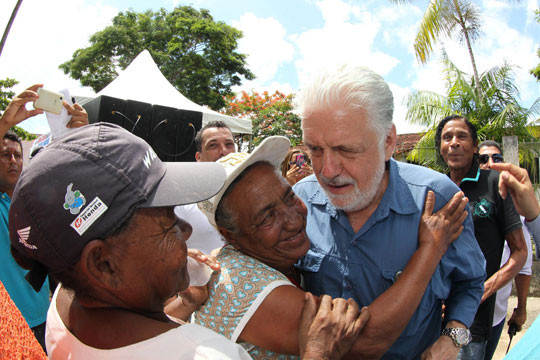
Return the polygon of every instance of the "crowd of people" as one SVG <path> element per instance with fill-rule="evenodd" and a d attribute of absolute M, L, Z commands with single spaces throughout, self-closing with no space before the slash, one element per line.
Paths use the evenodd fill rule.
<path fill-rule="evenodd" d="M 503 327 L 512 279 L 516 279 L 518 305 L 508 322 L 519 331 L 526 320 L 526 301 L 531 274 L 530 232 L 538 247 L 540 238 L 540 208 L 526 170 L 504 162 L 499 144 L 490 142 L 479 144 L 476 129 L 463 114 L 442 118 L 436 132 L 437 151 L 448 166 L 448 175 L 392 159 L 397 134 L 393 121 L 393 95 L 383 78 L 367 68 L 347 65 L 321 72 L 297 94 L 296 112 L 301 116 L 304 148 L 292 148 L 287 137 L 269 137 L 250 153 L 236 152 L 233 134 L 224 121 L 209 122 L 197 132 L 195 162 L 164 164 L 146 142 L 112 123 L 88 124 L 88 114 L 77 104 L 64 104 L 73 130 L 42 148 L 22 172 L 22 144 L 9 128 L 43 111 L 25 107 L 37 99 L 38 83 L 14 98 L 0 118 L 3 139 L 0 166 L 2 224 L 1 309 L 19 309 L 26 323 L 8 323 L 10 337 L 21 341 L 0 341 L 12 353 L 32 353 L 37 358 L 142 359 L 158 357 L 166 359 L 342 359 L 491 359 Z M 188 256 L 214 271 L 206 285 L 189 286 Z"/>

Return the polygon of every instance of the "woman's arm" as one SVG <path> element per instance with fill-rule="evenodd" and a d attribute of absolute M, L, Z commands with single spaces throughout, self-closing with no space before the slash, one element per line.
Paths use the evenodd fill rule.
<path fill-rule="evenodd" d="M 425 207 L 419 230 L 419 248 L 413 255 L 398 280 L 369 306 L 370 319 L 353 346 L 350 354 L 357 358 L 379 358 L 397 339 L 413 315 L 440 260 L 448 247 L 459 235 L 463 228 L 462 224 L 468 214 L 464 211 L 467 201 L 462 192 L 457 193 L 440 211 L 433 213 L 435 201 L 433 192 L 429 192 L 426 198 Z M 299 354 L 299 343 L 297 333 L 304 302 L 304 292 L 292 286 L 280 286 L 271 292 L 258 308 L 241 333 L 239 339 L 278 353 Z"/>
<path fill-rule="evenodd" d="M 210 283 L 199 286 L 190 285 L 189 287 L 166 301 L 164 305 L 164 312 L 168 315 L 184 321 L 189 321 L 190 315 L 208 300 Z M 221 267 L 215 256 L 204 254 L 201 250 L 189 248 L 188 251 L 188 256 L 196 260 L 198 263 L 205 264 L 213 271 L 220 271 Z M 190 281 L 192 275 L 190 273 Z M 194 283 L 191 280 L 190 283 Z"/>

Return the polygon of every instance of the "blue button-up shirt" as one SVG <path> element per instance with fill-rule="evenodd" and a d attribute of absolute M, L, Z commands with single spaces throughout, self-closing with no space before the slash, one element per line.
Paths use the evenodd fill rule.
<path fill-rule="evenodd" d="M 334 297 L 354 298 L 360 306 L 368 305 L 393 284 L 417 248 L 418 242 L 418 228 L 428 190 L 434 191 L 436 203 L 435 210 L 440 209 L 459 189 L 448 177 L 423 167 L 397 162 L 391 158 L 389 162 L 389 182 L 379 206 L 358 232 L 354 232 L 345 213 L 332 205 L 314 176 L 307 177 L 295 185 L 294 190 L 305 203 L 308 209 L 307 232 L 312 244 L 310 250 L 297 266 L 303 271 L 306 290 L 318 295 L 328 294 Z M 485 261 L 474 235 L 470 213 L 465 220 L 464 229 L 459 238 L 452 243 L 437 268 L 426 290 L 419 306 L 401 335 L 388 351 L 383 358 L 390 359 L 415 359 L 439 337 L 441 329 L 441 304 L 444 299 L 446 306 L 445 320 L 456 320 L 470 327 L 481 299 L 485 277 Z"/>

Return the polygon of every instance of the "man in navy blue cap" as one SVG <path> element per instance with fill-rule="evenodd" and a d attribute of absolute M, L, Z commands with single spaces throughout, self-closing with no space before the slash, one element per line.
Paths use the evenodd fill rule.
<path fill-rule="evenodd" d="M 28 118 L 44 112 L 38 109 L 27 110 L 24 104 L 34 101 L 38 98 L 36 90 L 43 85 L 37 84 L 30 87 L 14 98 L 5 110 L 0 119 L 0 136 L 1 140 L 0 151 L 0 279 L 6 288 L 10 296 L 23 315 L 41 345 L 45 350 L 45 324 L 49 300 L 49 283 L 47 279 L 44 285 L 36 293 L 24 279 L 27 270 L 22 269 L 14 260 L 9 251 L 8 220 L 8 213 L 11 203 L 12 194 L 23 167 L 23 150 L 21 140 L 10 128 Z M 86 112 L 73 109 L 70 105 L 64 102 L 64 106 L 70 115 L 75 110 L 75 114 L 67 126 L 70 127 L 79 127 L 88 123 Z"/>

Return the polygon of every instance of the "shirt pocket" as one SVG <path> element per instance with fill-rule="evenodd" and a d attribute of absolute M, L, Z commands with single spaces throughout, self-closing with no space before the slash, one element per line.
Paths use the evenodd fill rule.
<path fill-rule="evenodd" d="M 415 335 L 420 336 L 419 334 L 426 336 L 425 332 L 436 323 L 441 321 L 442 313 L 442 303 L 439 299 L 439 296 L 434 292 L 432 281 L 430 281 L 425 290 L 419 304 L 402 333 L 401 336 L 411 336 Z M 388 271 L 382 271 L 383 278 L 389 283 L 389 288 L 397 279 L 396 272 Z"/>
<path fill-rule="evenodd" d="M 304 278 L 304 287 L 314 294 L 319 295 L 323 294 L 322 283 L 321 277 L 319 273 L 320 268 L 323 261 L 326 255 L 319 249 L 311 247 L 306 254 L 296 265 L 297 268 L 302 271 L 302 274 Z"/>

